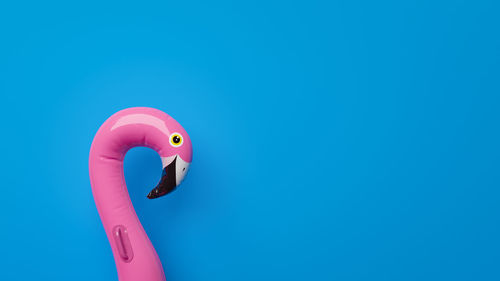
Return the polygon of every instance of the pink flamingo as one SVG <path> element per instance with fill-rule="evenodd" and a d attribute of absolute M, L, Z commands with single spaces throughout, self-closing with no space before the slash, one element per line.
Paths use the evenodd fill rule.
<path fill-rule="evenodd" d="M 120 281 L 164 281 L 165 277 L 161 263 L 135 212 L 126 187 L 123 170 L 123 160 L 126 153 L 131 147 L 142 146 L 153 148 L 161 157 L 163 168 L 160 183 L 146 196 L 151 199 L 165 195 L 175 189 L 181 182 L 186 174 L 192 159 L 192 145 L 188 135 L 178 122 L 164 112 L 151 108 L 138 107 L 126 109 L 118 112 L 111 116 L 99 129 L 94 139 L 90 150 L 89 163 L 90 178 L 94 199 L 112 249 Z"/>

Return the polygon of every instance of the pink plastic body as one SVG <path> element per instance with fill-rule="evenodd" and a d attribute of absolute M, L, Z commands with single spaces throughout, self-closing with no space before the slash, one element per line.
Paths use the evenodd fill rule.
<path fill-rule="evenodd" d="M 161 263 L 135 212 L 126 187 L 123 170 L 123 161 L 126 153 L 131 147 L 142 146 L 149 147 L 155 150 L 162 158 L 176 155 L 189 164 L 192 160 L 192 148 L 190 139 L 185 131 L 173 118 L 161 111 L 150 108 L 129 108 L 112 115 L 99 129 L 92 143 L 89 159 L 89 168 L 91 185 L 96 205 L 112 249 L 120 281 L 164 281 L 165 277 Z M 179 147 L 174 147 L 170 142 L 170 137 L 174 132 L 179 133 L 183 136 L 183 144 Z"/>

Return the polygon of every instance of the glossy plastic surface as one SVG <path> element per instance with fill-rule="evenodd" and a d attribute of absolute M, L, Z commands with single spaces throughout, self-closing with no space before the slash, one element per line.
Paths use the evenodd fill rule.
<path fill-rule="evenodd" d="M 92 143 L 89 159 L 89 167 L 90 177 L 94 199 L 113 252 L 120 281 L 161 281 L 165 279 L 161 263 L 135 212 L 126 187 L 123 170 L 123 160 L 127 151 L 132 147 L 141 146 L 150 147 L 159 153 L 166 169 L 166 165 L 172 165 L 172 159 L 179 159 L 183 163 L 181 175 L 174 175 L 176 185 L 180 184 L 192 159 L 192 149 L 191 142 L 187 133 L 173 118 L 161 111 L 154 109 L 141 107 L 125 109 L 111 116 L 99 129 Z M 182 135 L 182 145 L 171 143 L 173 133 Z"/>

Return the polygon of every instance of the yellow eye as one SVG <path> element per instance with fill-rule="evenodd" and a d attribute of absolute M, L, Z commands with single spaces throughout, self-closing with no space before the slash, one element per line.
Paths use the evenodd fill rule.
<path fill-rule="evenodd" d="M 183 143 L 183 139 L 181 135 L 182 134 L 176 133 L 172 133 L 170 137 L 170 144 L 175 147 L 178 147 L 182 145 Z"/>

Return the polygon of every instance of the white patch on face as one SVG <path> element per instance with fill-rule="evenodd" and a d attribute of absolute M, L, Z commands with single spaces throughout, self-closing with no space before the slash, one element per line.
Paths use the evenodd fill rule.
<path fill-rule="evenodd" d="M 178 186 L 183 180 L 188 171 L 190 164 L 190 163 L 183 160 L 182 159 L 181 157 L 177 157 L 176 162 L 176 185 Z"/>
<path fill-rule="evenodd" d="M 189 169 L 190 163 L 185 161 L 177 154 L 172 156 L 166 157 L 161 157 L 162 163 L 164 168 L 170 164 L 175 158 L 176 160 L 175 166 L 176 168 L 176 186 L 178 186 L 183 180 Z"/>
<path fill-rule="evenodd" d="M 161 157 L 163 168 L 164 168 L 170 164 L 175 158 L 177 156 L 178 156 L 177 154 L 172 156 L 166 157 Z M 179 158 L 181 157 L 177 157 Z"/>

